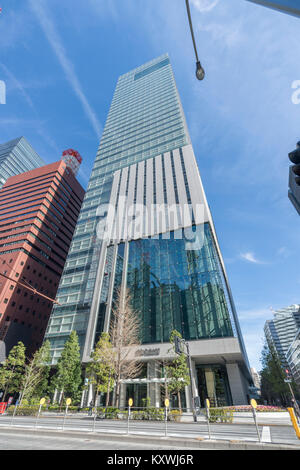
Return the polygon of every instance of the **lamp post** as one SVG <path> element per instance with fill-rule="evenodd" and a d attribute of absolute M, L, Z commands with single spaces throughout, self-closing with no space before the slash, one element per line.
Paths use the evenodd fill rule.
<path fill-rule="evenodd" d="M 203 80 L 205 76 L 205 72 L 201 64 L 199 59 L 195 40 L 193 28 L 192 23 L 190 8 L 189 4 L 189 0 L 186 0 L 186 5 L 189 23 L 192 38 L 196 59 L 196 76 L 198 80 Z"/>

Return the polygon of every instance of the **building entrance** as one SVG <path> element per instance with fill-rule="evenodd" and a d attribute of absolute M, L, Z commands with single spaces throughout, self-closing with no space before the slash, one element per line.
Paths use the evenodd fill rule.
<path fill-rule="evenodd" d="M 205 399 L 207 398 L 210 400 L 211 406 L 228 406 L 232 405 L 232 401 L 226 368 L 225 366 L 221 365 L 196 365 L 197 376 L 199 395 L 201 403 L 201 407 L 205 407 Z"/>

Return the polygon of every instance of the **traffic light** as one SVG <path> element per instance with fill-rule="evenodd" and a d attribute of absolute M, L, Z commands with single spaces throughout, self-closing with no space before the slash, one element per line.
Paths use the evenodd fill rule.
<path fill-rule="evenodd" d="M 283 380 L 287 383 L 292 382 L 292 376 L 291 372 L 287 367 L 285 370 L 285 380 Z"/>
<path fill-rule="evenodd" d="M 181 340 L 178 336 L 175 336 L 174 339 L 174 343 L 175 353 L 180 354 L 182 353 Z"/>
<path fill-rule="evenodd" d="M 292 166 L 292 170 L 295 175 L 295 180 L 296 184 L 300 186 L 300 140 L 297 144 L 297 145 L 296 149 L 288 154 L 289 156 L 290 161 L 295 165 Z"/>

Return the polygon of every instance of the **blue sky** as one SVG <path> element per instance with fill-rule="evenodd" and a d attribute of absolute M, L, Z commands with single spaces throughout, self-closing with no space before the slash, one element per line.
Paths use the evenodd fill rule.
<path fill-rule="evenodd" d="M 57 161 L 65 148 L 73 147 L 85 158 L 78 179 L 86 187 L 118 76 L 165 52 L 169 52 L 204 185 L 216 227 L 251 364 L 258 369 L 265 320 L 272 317 L 270 306 L 274 309 L 300 302 L 300 273 L 298 267 L 300 219 L 287 197 L 288 173 L 288 153 L 300 138 L 300 105 L 292 102 L 293 82 L 300 79 L 299 47 L 300 41 L 300 20 L 241 0 L 190 0 L 199 55 L 206 71 L 206 79 L 202 83 L 195 79 L 195 64 L 184 0 L 2 0 L 0 20 L 0 78 L 7 84 L 7 105 L 0 105 L 0 143 L 24 135 L 47 163 Z"/>

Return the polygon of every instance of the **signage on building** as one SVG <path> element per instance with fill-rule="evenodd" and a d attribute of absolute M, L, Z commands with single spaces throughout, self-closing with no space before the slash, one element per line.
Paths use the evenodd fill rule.
<path fill-rule="evenodd" d="M 152 349 L 148 348 L 146 349 L 140 349 L 136 351 L 135 355 L 140 357 L 147 356 L 145 357 L 152 356 L 158 356 L 160 353 L 160 348 L 158 348 Z"/>

